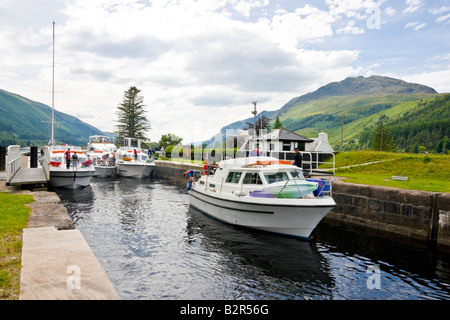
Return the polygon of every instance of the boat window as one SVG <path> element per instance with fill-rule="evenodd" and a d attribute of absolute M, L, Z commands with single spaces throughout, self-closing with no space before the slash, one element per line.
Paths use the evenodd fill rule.
<path fill-rule="evenodd" d="M 243 184 L 263 184 L 263 183 L 258 173 L 247 173 L 244 178 Z"/>
<path fill-rule="evenodd" d="M 301 171 L 302 170 L 294 170 L 296 171 L 291 171 L 290 173 L 292 177 L 292 178 L 297 179 L 305 179 Z"/>
<path fill-rule="evenodd" d="M 272 183 L 281 181 L 285 181 L 289 180 L 289 178 L 286 172 L 278 172 L 276 173 L 268 173 L 264 174 L 264 176 L 269 184 Z"/>
<path fill-rule="evenodd" d="M 242 172 L 230 172 L 228 175 L 226 182 L 231 183 L 238 183 L 240 179 Z"/>

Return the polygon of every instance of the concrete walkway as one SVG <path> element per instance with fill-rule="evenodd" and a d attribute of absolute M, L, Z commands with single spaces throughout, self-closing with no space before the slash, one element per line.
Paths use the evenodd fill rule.
<path fill-rule="evenodd" d="M 41 227 L 23 229 L 22 269 L 21 273 L 20 300 L 102 300 L 106 299 L 117 300 L 119 297 L 90 248 L 78 230 L 58 230 L 54 227 Z"/>
<path fill-rule="evenodd" d="M 74 225 L 56 193 L 44 191 L 33 192 L 20 190 L 6 185 L 2 175 L 0 173 L 0 192 L 7 192 L 33 195 L 35 202 L 27 205 L 32 209 L 27 227 L 23 230 L 22 263 L 19 300 L 119 300 L 120 298 L 79 230 L 74 229 Z"/>

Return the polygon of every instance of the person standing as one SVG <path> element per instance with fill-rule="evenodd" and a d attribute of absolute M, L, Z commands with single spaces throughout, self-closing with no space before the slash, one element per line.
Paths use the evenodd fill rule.
<path fill-rule="evenodd" d="M 296 166 L 300 168 L 302 168 L 302 157 L 301 153 L 300 153 L 298 148 L 295 148 L 294 150 L 295 156 L 294 154 L 294 159 L 291 163 Z"/>
<path fill-rule="evenodd" d="M 66 166 L 68 170 L 70 167 L 70 162 L 71 158 L 70 153 L 70 149 L 69 147 L 65 153 Z"/>

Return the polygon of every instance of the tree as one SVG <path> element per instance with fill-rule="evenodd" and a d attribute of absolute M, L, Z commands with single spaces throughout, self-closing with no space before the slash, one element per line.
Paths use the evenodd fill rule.
<path fill-rule="evenodd" d="M 372 150 L 385 151 L 394 151 L 396 148 L 394 144 L 392 136 L 391 136 L 389 131 L 385 126 L 383 122 L 384 118 L 380 117 L 380 119 L 377 126 L 376 126 L 374 130 L 374 134 L 371 146 Z"/>
<path fill-rule="evenodd" d="M 256 119 L 256 134 L 259 135 L 261 129 L 263 130 L 270 131 L 271 126 L 270 123 L 270 119 L 264 116 L 265 115 L 260 115 L 260 117 Z M 253 130 L 254 128 L 254 123 L 252 122 L 245 122 L 246 126 L 247 124 L 246 130 Z"/>
<path fill-rule="evenodd" d="M 277 116 L 273 126 L 272 128 L 275 129 L 279 129 L 283 128 L 283 125 L 279 118 L 279 116 Z"/>
<path fill-rule="evenodd" d="M 143 103 L 144 98 L 140 95 L 141 91 L 134 86 L 131 86 L 128 90 L 124 92 L 123 102 L 118 107 L 116 114 L 118 118 L 117 132 L 119 136 L 147 140 L 145 135 L 147 130 L 151 129 L 150 123 L 146 117 L 145 105 Z"/>
<path fill-rule="evenodd" d="M 168 133 L 170 134 L 165 134 L 163 135 L 158 143 L 158 147 L 160 148 L 164 146 L 174 146 L 180 143 L 183 139 L 179 137 L 174 134 Z"/>

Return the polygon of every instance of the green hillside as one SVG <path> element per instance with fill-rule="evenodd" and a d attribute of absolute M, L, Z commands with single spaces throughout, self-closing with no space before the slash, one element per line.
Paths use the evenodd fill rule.
<path fill-rule="evenodd" d="M 281 108 L 275 111 L 262 113 L 273 120 L 279 116 L 284 128 L 310 138 L 316 138 L 318 134 L 323 131 L 328 133 L 329 140 L 333 147 L 337 151 L 341 150 L 341 139 L 345 150 L 354 150 L 370 148 L 375 127 L 381 118 L 391 131 L 398 150 L 413 151 L 417 149 L 416 145 L 424 145 L 429 150 L 441 150 L 446 142 L 447 131 L 441 128 L 449 123 L 442 120 L 428 120 L 426 129 L 432 134 L 426 135 L 423 129 L 421 134 L 417 137 L 415 128 L 419 126 L 421 112 L 425 112 L 432 118 L 449 114 L 449 105 L 444 103 L 440 108 L 432 107 L 435 98 L 441 96 L 432 88 L 423 85 L 406 82 L 402 80 L 381 76 L 351 77 L 339 82 L 334 82 L 326 85 L 313 92 L 292 99 Z M 221 129 L 222 133 L 229 129 L 244 129 L 246 121 L 253 122 L 253 117 L 244 120 L 235 122 Z"/>
<path fill-rule="evenodd" d="M 9 145 L 18 144 L 22 146 L 32 145 L 46 145 L 51 137 L 51 120 L 52 112 L 50 107 L 42 103 L 36 102 L 15 94 L 0 90 L 0 145 Z M 83 122 L 77 118 L 55 110 L 55 122 L 60 122 L 55 127 L 55 139 L 57 143 L 64 143 L 76 145 L 86 145 L 89 135 L 102 132 L 96 128 Z"/>
<path fill-rule="evenodd" d="M 413 109 L 418 111 L 428 104 L 425 102 L 433 100 L 439 94 L 432 88 L 418 84 L 412 84 L 401 80 L 378 76 L 349 78 L 343 81 L 328 84 L 314 92 L 291 100 L 273 116 L 279 116 L 285 128 L 304 136 L 314 138 L 323 130 L 328 133 L 330 142 L 335 150 L 340 150 L 341 137 L 343 133 L 343 143 L 346 150 L 357 149 L 367 147 L 367 142 L 360 144 L 359 139 L 363 132 L 372 132 L 381 115 L 390 121 L 398 121 L 397 124 L 411 121 L 402 117 Z M 444 137 L 436 137 L 437 142 Z"/>

